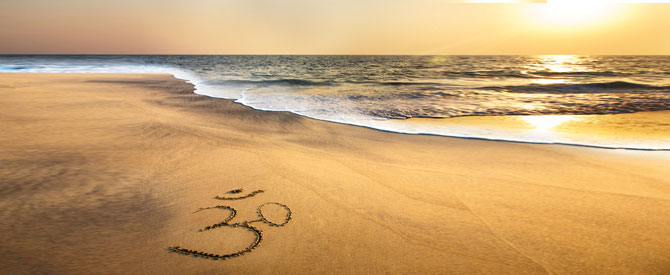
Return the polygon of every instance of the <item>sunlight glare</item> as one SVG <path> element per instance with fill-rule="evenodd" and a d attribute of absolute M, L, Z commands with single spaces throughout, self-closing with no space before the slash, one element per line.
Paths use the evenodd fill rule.
<path fill-rule="evenodd" d="M 577 64 L 582 60 L 578 56 L 574 55 L 543 55 L 537 57 L 541 68 L 547 71 L 556 72 L 572 72 L 582 70 L 585 70 Z"/>
<path fill-rule="evenodd" d="M 546 131 L 556 127 L 561 124 L 575 119 L 573 115 L 538 115 L 536 116 L 523 116 L 522 119 L 527 123 L 533 126 L 535 131 Z"/>

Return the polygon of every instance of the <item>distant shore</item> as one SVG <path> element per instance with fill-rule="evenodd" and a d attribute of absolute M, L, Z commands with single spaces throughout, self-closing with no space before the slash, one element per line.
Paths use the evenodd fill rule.
<path fill-rule="evenodd" d="M 0 273 L 7 274 L 279 274 L 364 273 L 519 274 L 659 274 L 670 272 L 670 222 L 670 152 L 615 150 L 568 146 L 529 144 L 390 133 L 311 119 L 285 112 L 263 112 L 225 100 L 193 94 L 193 86 L 166 74 L 0 74 L 0 231 Z M 245 221 L 263 234 L 255 249 L 225 260 L 183 255 L 167 249 L 176 245 L 221 256 L 243 250 L 255 241 L 255 231 L 227 225 Z M 224 224 L 214 229 L 200 230 L 215 224 Z"/>

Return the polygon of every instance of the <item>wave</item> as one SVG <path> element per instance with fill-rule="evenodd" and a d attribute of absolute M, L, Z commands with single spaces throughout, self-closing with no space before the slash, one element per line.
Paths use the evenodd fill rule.
<path fill-rule="evenodd" d="M 22 65 L 4 65 L 0 64 L 0 71 L 9 70 L 7 71 L 12 71 L 31 70 L 41 68 L 40 66 Z"/>
<path fill-rule="evenodd" d="M 610 93 L 625 92 L 629 93 L 654 91 L 655 92 L 670 92 L 670 86 L 659 86 L 621 81 L 616 81 L 612 82 L 589 83 L 581 84 L 534 84 L 524 85 L 502 86 L 488 86 L 479 88 L 483 90 L 492 90 L 519 93 L 599 93 L 606 92 Z"/>
<path fill-rule="evenodd" d="M 441 83 L 431 82 L 412 82 L 392 81 L 387 81 L 385 82 L 368 82 L 366 83 L 372 84 L 388 86 L 449 86 Z M 352 82 L 355 83 L 364 83 L 362 82 Z"/>
<path fill-rule="evenodd" d="M 536 78 L 536 76 L 531 75 L 518 71 L 493 70 L 485 70 L 481 71 L 446 71 L 442 72 L 442 76 L 449 78 Z"/>
<path fill-rule="evenodd" d="M 610 77 L 619 77 L 632 75 L 628 73 L 617 72 L 611 71 L 575 71 L 567 72 L 545 71 L 536 71 L 534 72 L 528 72 L 528 74 L 533 75 L 546 77 L 561 76 L 587 76 Z"/>
<path fill-rule="evenodd" d="M 224 80 L 210 81 L 203 83 L 210 85 L 228 85 L 233 84 L 246 85 L 265 86 L 274 85 L 297 86 L 332 86 L 337 84 L 332 81 L 320 81 L 301 79 L 296 79 L 288 78 L 286 79 L 258 80 Z"/>
<path fill-rule="evenodd" d="M 629 73 L 610 71 L 577 71 L 567 72 L 545 71 L 528 71 L 494 70 L 482 70 L 478 71 L 446 71 L 442 72 L 442 76 L 449 78 L 519 78 L 528 79 L 550 77 L 623 77 L 629 76 L 633 75 Z"/>
<path fill-rule="evenodd" d="M 435 82 L 391 81 L 367 81 L 345 80 L 338 81 L 334 80 L 312 80 L 288 78 L 286 79 L 254 80 L 241 80 L 237 79 L 223 80 L 207 81 L 202 84 L 211 85 L 240 85 L 263 86 L 269 86 L 273 85 L 284 86 L 336 86 L 344 84 L 357 84 L 370 85 L 393 86 L 413 86 L 436 87 L 434 88 L 457 86 L 453 84 L 447 84 Z"/>

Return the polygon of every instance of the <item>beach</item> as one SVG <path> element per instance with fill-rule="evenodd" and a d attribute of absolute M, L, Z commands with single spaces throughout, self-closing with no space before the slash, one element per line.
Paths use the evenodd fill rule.
<path fill-rule="evenodd" d="M 7 274 L 350 274 L 373 273 L 492 274 L 667 274 L 670 270 L 670 152 L 601 149 L 585 147 L 493 141 L 392 133 L 307 118 L 286 112 L 258 111 L 231 101 L 193 94 L 193 86 L 168 74 L 15 74 L 0 74 L 0 243 L 0 273 Z M 259 220 L 258 206 L 273 201 L 290 208 L 290 221 L 281 227 L 257 221 L 252 224 L 262 231 L 262 242 L 250 253 L 224 260 L 184 255 L 167 249 L 176 245 L 217 254 L 233 253 L 247 247 L 255 239 L 251 231 L 227 226 L 198 233 L 198 229 L 226 220 L 230 213 L 224 209 L 196 210 L 221 204 L 238 210 L 232 222 Z M 284 209 L 268 204 L 262 214 L 277 224 L 285 219 Z M 245 195 L 257 190 L 264 191 L 242 200 L 219 200 Z M 648 118 L 668 121 L 668 112 Z"/>

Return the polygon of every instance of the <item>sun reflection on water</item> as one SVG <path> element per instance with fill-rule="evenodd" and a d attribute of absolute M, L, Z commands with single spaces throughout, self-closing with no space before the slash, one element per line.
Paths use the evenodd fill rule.
<path fill-rule="evenodd" d="M 563 73 L 570 72 L 574 72 L 587 70 L 587 68 L 581 65 L 582 61 L 582 57 L 575 55 L 542 55 L 537 57 L 538 61 L 537 67 L 538 65 L 541 70 L 545 71 Z"/>
<path fill-rule="evenodd" d="M 523 121 L 527 123 L 533 127 L 533 131 L 546 132 L 564 123 L 569 121 L 576 120 L 575 116 L 571 115 L 541 115 L 537 116 L 522 116 Z"/>

